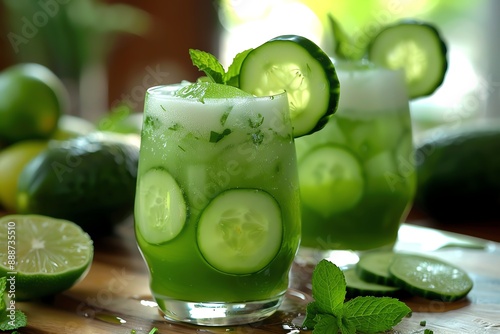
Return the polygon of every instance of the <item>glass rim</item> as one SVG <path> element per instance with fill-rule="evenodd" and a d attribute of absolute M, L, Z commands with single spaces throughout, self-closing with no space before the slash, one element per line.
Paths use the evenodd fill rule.
<path fill-rule="evenodd" d="M 149 87 L 146 91 L 146 95 L 160 100 L 181 99 L 187 101 L 200 102 L 201 99 L 180 97 L 173 95 L 173 93 L 185 85 L 192 83 L 190 82 L 179 82 L 177 83 L 165 84 L 157 85 Z M 277 97 L 280 98 L 283 96 L 287 96 L 287 92 L 284 89 L 280 92 L 274 93 L 269 95 L 261 96 L 254 96 L 256 95 L 248 96 L 226 97 L 213 97 L 203 98 L 203 101 L 207 100 L 212 101 L 216 101 L 220 100 L 224 101 L 231 100 L 253 100 L 251 101 L 260 100 L 266 100 L 273 99 Z"/>

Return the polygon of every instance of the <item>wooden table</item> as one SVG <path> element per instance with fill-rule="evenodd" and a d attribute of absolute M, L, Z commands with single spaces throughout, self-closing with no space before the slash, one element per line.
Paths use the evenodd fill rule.
<path fill-rule="evenodd" d="M 151 299 L 146 268 L 135 243 L 131 221 L 118 226 L 115 235 L 95 241 L 95 257 L 88 275 L 71 289 L 48 300 L 33 302 L 19 302 L 16 306 L 28 315 L 29 326 L 22 329 L 21 333 L 130 333 L 134 330 L 138 333 L 148 333 L 154 326 L 159 329 L 158 333 L 278 333 L 301 333 L 297 326 L 302 323 L 305 307 L 311 298 L 309 269 L 294 264 L 291 286 L 284 303 L 276 314 L 264 321 L 250 325 L 230 327 L 199 327 L 183 324 L 175 324 L 163 320 Z M 486 241 L 482 239 L 447 239 L 449 235 L 422 225 L 429 225 L 429 221 L 415 221 L 416 224 L 405 224 L 400 231 L 400 240 L 396 247 L 431 254 L 457 264 L 469 272 L 474 282 L 474 287 L 466 299 L 451 303 L 446 303 L 415 298 L 404 300 L 413 310 L 413 314 L 395 327 L 393 333 L 423 333 L 425 329 L 431 329 L 436 333 L 500 333 L 500 243 Z M 435 249 L 450 241 L 461 246 Z M 496 228 L 492 238 L 500 237 L 500 228 Z M 419 324 L 425 320 L 425 327 Z"/>

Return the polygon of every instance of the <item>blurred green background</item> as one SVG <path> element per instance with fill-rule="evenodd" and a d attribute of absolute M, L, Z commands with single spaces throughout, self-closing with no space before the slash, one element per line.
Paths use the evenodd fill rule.
<path fill-rule="evenodd" d="M 430 97 L 412 101 L 412 109 L 417 131 L 442 124 L 458 123 L 471 119 L 500 116 L 500 70 L 495 57 L 500 51 L 497 33 L 500 29 L 495 13 L 500 13 L 500 2 L 495 0 L 362 0 L 346 1 L 290 0 L 171 0 L 167 1 L 107 0 L 1 0 L 0 5 L 0 19 L 1 39 L 0 70 L 14 63 L 28 61 L 44 64 L 62 78 L 70 91 L 72 99 L 72 112 L 94 120 L 118 103 L 127 102 L 135 111 L 141 111 L 145 89 L 156 84 L 171 83 L 183 79 L 194 80 L 200 73 L 191 65 L 187 49 L 197 48 L 217 54 L 226 66 L 238 51 L 255 46 L 276 35 L 294 33 L 311 38 L 331 54 L 334 42 L 326 18 L 329 13 L 340 22 L 346 31 L 354 36 L 370 37 L 382 26 L 403 18 L 417 18 L 431 22 L 439 28 L 447 41 L 449 49 L 449 69 L 443 85 Z"/>

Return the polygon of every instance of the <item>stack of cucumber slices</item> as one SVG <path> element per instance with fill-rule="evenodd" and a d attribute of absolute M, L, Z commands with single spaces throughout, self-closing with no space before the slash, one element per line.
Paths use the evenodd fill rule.
<path fill-rule="evenodd" d="M 473 286 L 472 280 L 464 270 L 440 259 L 421 254 L 403 253 L 398 253 L 390 251 L 377 251 L 364 254 L 356 265 L 344 271 L 347 287 L 348 296 L 352 297 L 365 295 L 378 296 L 417 296 L 428 299 L 449 302 L 457 301 L 463 298 L 469 293 Z"/>

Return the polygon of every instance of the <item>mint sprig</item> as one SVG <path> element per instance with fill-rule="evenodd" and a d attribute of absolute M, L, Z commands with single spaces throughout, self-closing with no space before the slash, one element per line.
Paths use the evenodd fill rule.
<path fill-rule="evenodd" d="M 394 298 L 386 297 L 375 297 L 369 296 L 357 297 L 344 303 L 346 292 L 346 284 L 344 275 L 341 269 L 334 264 L 326 260 L 321 260 L 313 271 L 312 284 L 312 292 L 314 301 L 307 305 L 305 318 L 302 326 L 309 329 L 313 329 L 314 334 L 338 333 L 339 331 L 344 334 L 386 332 L 400 322 L 411 310 L 407 305 Z"/>
<path fill-rule="evenodd" d="M 6 277 L 1 277 L 0 280 L 0 331 L 5 331 L 14 330 L 23 327 L 27 326 L 27 320 L 26 316 L 22 311 L 18 310 L 14 310 L 14 312 L 12 315 L 6 304 L 7 302 L 10 306 L 10 300 L 6 292 L 7 288 L 7 281 Z"/>
<path fill-rule="evenodd" d="M 215 56 L 207 52 L 195 49 L 190 49 L 189 52 L 193 65 L 197 67 L 199 70 L 204 72 L 205 74 L 212 82 L 237 87 L 239 87 L 239 74 L 241 65 L 246 57 L 253 49 L 249 49 L 239 53 L 235 56 L 227 71 L 224 68 Z"/>

